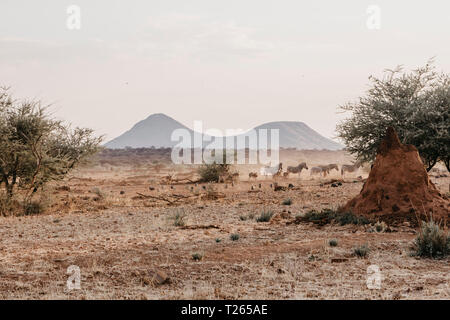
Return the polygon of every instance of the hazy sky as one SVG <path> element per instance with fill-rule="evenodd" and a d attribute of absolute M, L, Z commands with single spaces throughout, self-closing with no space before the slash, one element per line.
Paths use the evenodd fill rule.
<path fill-rule="evenodd" d="M 10 85 L 17 97 L 34 97 L 53 104 L 54 115 L 75 125 L 94 128 L 99 134 L 105 134 L 112 139 L 152 113 L 165 113 L 192 128 L 193 120 L 203 120 L 206 128 L 250 128 L 261 123 L 278 120 L 303 121 L 326 137 L 333 137 L 336 123 L 343 117 L 336 112 L 339 105 L 355 99 L 367 89 L 369 74 L 380 76 L 383 70 L 401 64 L 410 69 L 419 66 L 435 55 L 438 70 L 450 72 L 450 1 L 377 1 L 354 0 L 340 1 L 260 0 L 126 0 L 52 1 L 0 0 L 0 85 Z M 81 10 L 81 30 L 70 30 L 67 26 L 67 7 L 77 5 Z M 380 29 L 369 29 L 367 7 L 375 4 L 380 10 Z"/>

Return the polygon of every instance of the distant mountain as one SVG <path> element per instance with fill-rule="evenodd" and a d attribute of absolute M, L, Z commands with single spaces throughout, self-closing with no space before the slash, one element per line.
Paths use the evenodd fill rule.
<path fill-rule="evenodd" d="M 255 130 L 264 129 L 278 129 L 280 138 L 279 142 L 279 146 L 285 148 L 308 149 L 318 149 L 339 150 L 343 148 L 343 146 L 336 142 L 321 135 L 302 122 L 288 121 L 282 121 L 278 122 L 272 122 L 263 124 L 255 128 Z"/>
<path fill-rule="evenodd" d="M 178 144 L 178 142 L 171 141 L 172 132 L 177 129 L 185 129 L 193 136 L 194 131 L 168 116 L 160 113 L 154 114 L 136 124 L 129 130 L 123 134 L 105 144 L 106 148 L 116 149 L 128 147 L 136 148 L 145 147 L 149 148 L 153 146 L 157 148 L 164 147 L 172 147 Z M 279 129 L 279 146 L 285 148 L 310 149 L 319 149 L 338 150 L 343 148 L 343 146 L 321 135 L 302 122 L 286 121 L 264 123 L 254 129 L 257 131 L 260 129 Z M 211 142 L 205 142 L 205 146 Z M 270 140 L 270 133 L 268 135 Z"/>
<path fill-rule="evenodd" d="M 143 120 L 135 124 L 132 128 L 121 135 L 105 144 L 106 148 L 116 149 L 128 147 L 136 148 L 145 147 L 151 147 L 153 146 L 157 148 L 164 147 L 171 147 L 176 145 L 176 142 L 171 141 L 171 135 L 174 130 L 179 129 L 185 129 L 192 133 L 193 131 L 179 122 L 164 114 L 158 113 L 159 114 L 154 114 Z"/>

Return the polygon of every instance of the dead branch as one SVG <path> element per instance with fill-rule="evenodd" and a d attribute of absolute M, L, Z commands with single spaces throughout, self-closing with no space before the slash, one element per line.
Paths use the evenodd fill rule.
<path fill-rule="evenodd" d="M 187 229 L 191 230 L 200 229 L 220 229 L 219 226 L 215 225 L 190 225 L 188 226 L 181 226 L 180 229 Z"/>

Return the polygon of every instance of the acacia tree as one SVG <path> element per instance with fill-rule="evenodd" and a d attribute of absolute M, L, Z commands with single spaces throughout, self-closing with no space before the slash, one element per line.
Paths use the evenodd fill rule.
<path fill-rule="evenodd" d="M 448 74 L 437 74 L 431 61 L 424 66 L 408 73 L 403 72 L 401 66 L 394 70 L 387 70 L 382 80 L 371 76 L 369 79 L 372 85 L 365 96 L 359 98 L 357 102 L 351 102 L 339 107 L 345 112 L 351 112 L 351 116 L 340 123 L 337 127 L 338 136 L 343 139 L 349 152 L 356 155 L 358 160 L 371 161 L 375 158 L 378 146 L 383 138 L 387 127 L 391 126 L 395 128 L 402 142 L 416 146 L 429 171 L 438 161 L 443 161 L 450 172 L 449 163 L 450 126 L 449 118 L 450 108 L 450 79 Z"/>
<path fill-rule="evenodd" d="M 25 199 L 30 199 L 37 190 L 49 181 L 63 178 L 69 171 L 98 151 L 103 137 L 93 137 L 93 130 L 77 128 L 73 130 L 62 122 L 51 118 L 39 101 L 18 101 L 13 99 L 9 92 L 8 88 L 0 88 L 0 187 L 4 186 L 7 201 L 11 200 L 17 188 L 24 192 Z"/>

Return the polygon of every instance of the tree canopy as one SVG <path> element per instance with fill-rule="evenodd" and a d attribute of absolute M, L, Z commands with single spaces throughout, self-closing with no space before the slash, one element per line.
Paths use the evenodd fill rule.
<path fill-rule="evenodd" d="M 8 88 L 0 88 L 0 186 L 4 186 L 7 198 L 11 198 L 17 188 L 22 189 L 26 197 L 30 197 L 40 188 L 49 181 L 62 178 L 72 169 L 98 151 L 103 137 L 94 137 L 91 129 L 76 128 L 72 129 L 61 121 L 51 118 L 46 107 L 42 106 L 40 101 L 18 100 L 13 99 Z"/>
<path fill-rule="evenodd" d="M 342 121 L 337 127 L 338 136 L 344 141 L 349 152 L 356 155 L 358 160 L 371 161 L 375 158 L 378 146 L 389 126 L 394 127 L 403 143 L 414 145 L 418 150 L 429 171 L 438 161 L 443 161 L 449 171 L 450 147 L 450 78 L 448 74 L 436 72 L 432 60 L 423 67 L 418 68 L 410 72 L 404 72 L 401 66 L 393 70 L 386 70 L 382 79 L 370 76 L 371 88 L 355 102 L 350 102 L 340 107 L 345 112 L 350 112 L 351 116 Z"/>

